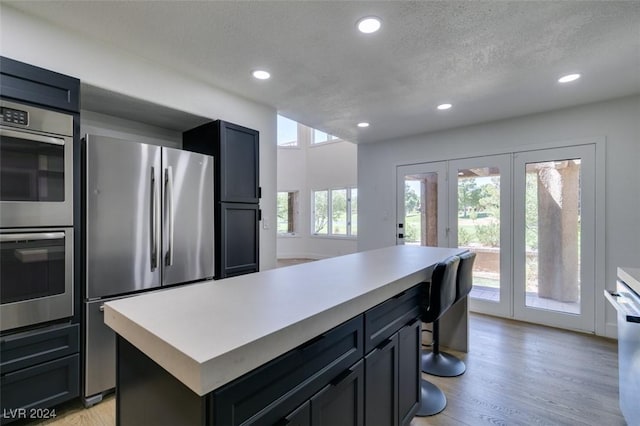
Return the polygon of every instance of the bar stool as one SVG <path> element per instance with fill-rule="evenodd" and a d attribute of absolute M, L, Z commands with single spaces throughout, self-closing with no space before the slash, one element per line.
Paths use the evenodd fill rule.
<path fill-rule="evenodd" d="M 466 371 L 466 366 L 463 361 L 456 357 L 445 352 L 441 352 L 439 346 L 439 320 L 435 320 L 433 326 L 433 330 L 432 351 L 423 351 L 422 358 L 422 371 L 429 374 L 442 377 L 454 377 L 462 374 Z M 472 276 L 473 264 L 477 253 L 467 251 L 459 256 L 460 261 L 458 267 L 456 280 L 456 294 L 454 304 L 467 297 L 472 287 Z"/>
<path fill-rule="evenodd" d="M 452 256 L 435 266 L 431 281 L 423 283 L 423 290 L 421 298 L 421 320 L 427 323 L 434 322 L 434 333 L 438 319 L 453 305 L 456 295 L 456 279 L 459 262 L 458 256 Z M 420 407 L 416 415 L 421 417 L 434 415 L 440 412 L 445 408 L 447 403 L 446 398 L 442 390 L 432 383 L 424 379 L 421 379 L 421 402 Z"/>

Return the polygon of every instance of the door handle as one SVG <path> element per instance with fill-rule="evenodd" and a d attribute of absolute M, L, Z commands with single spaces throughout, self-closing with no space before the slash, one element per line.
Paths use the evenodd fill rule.
<path fill-rule="evenodd" d="M 154 271 L 158 266 L 158 254 L 159 250 L 158 243 L 159 237 L 158 239 L 159 205 L 159 198 L 157 192 L 157 186 L 155 172 L 155 168 L 151 166 L 151 239 L 151 257 L 150 261 L 151 271 Z"/>
<path fill-rule="evenodd" d="M 174 230 L 174 218 L 173 195 L 173 178 L 172 167 L 170 166 L 165 169 L 165 191 L 166 197 L 165 197 L 167 217 L 168 227 L 168 245 L 165 257 L 165 265 L 170 267 L 173 263 Z"/>

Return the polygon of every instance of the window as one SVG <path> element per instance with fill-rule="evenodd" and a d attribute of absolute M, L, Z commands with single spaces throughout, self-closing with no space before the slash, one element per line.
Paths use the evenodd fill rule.
<path fill-rule="evenodd" d="M 312 144 L 316 144 L 338 140 L 338 138 L 334 136 L 321 131 L 316 129 L 313 129 L 313 135 Z"/>
<path fill-rule="evenodd" d="M 293 191 L 289 192 L 277 192 L 277 234 L 294 234 L 296 231 L 296 225 L 295 216 L 297 201 L 297 191 Z"/>
<path fill-rule="evenodd" d="M 328 235 L 328 225 L 327 227 L 329 206 L 328 205 L 328 190 L 322 191 L 313 191 L 313 234 L 318 235 Z"/>
<path fill-rule="evenodd" d="M 298 123 L 283 116 L 277 114 L 277 140 L 278 146 L 283 147 L 294 147 L 298 146 Z"/>
<path fill-rule="evenodd" d="M 313 235 L 319 235 L 348 236 L 357 236 L 357 188 L 340 188 L 336 189 L 313 191 L 312 197 L 313 203 Z"/>

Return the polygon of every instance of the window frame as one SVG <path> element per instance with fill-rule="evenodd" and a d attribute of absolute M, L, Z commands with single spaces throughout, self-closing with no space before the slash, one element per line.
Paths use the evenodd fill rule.
<path fill-rule="evenodd" d="M 352 194 L 355 189 L 357 195 L 357 186 L 345 186 L 345 187 L 311 190 L 311 225 L 310 233 L 312 237 L 347 239 L 356 239 L 358 235 L 353 233 L 353 215 Z M 345 210 L 346 218 L 346 232 L 338 234 L 333 232 L 333 191 L 346 191 L 346 206 Z M 326 217 L 327 215 L 326 232 L 320 233 L 316 232 L 315 228 L 316 218 L 316 193 L 325 192 L 327 197 Z M 356 216 L 357 214 L 357 202 L 356 204 Z"/>

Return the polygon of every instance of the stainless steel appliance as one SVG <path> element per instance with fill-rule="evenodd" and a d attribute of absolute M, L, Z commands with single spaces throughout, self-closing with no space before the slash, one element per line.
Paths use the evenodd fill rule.
<path fill-rule="evenodd" d="M 640 417 L 640 406 L 638 399 L 640 392 L 640 268 L 618 268 L 618 277 L 615 291 L 605 291 L 605 296 L 615 308 L 617 312 L 618 346 L 619 382 L 620 408 L 628 424 L 636 424 Z"/>
<path fill-rule="evenodd" d="M 102 393 L 115 387 L 115 334 L 103 324 L 102 305 L 108 300 L 144 290 L 210 278 L 214 276 L 214 220 L 213 157 L 186 151 L 98 136 L 87 135 L 85 139 L 85 219 L 86 238 L 85 341 L 84 405 L 90 405 L 102 400 Z"/>
<path fill-rule="evenodd" d="M 5 228 L 49 226 L 73 226 L 73 119 L 71 115 L 8 101 L 0 99 L 0 227 Z"/>
<path fill-rule="evenodd" d="M 0 229 L 0 298 L 1 302 L 0 317 L 0 331 L 4 331 L 73 316 L 73 228 L 20 228 L 20 229 Z"/>

